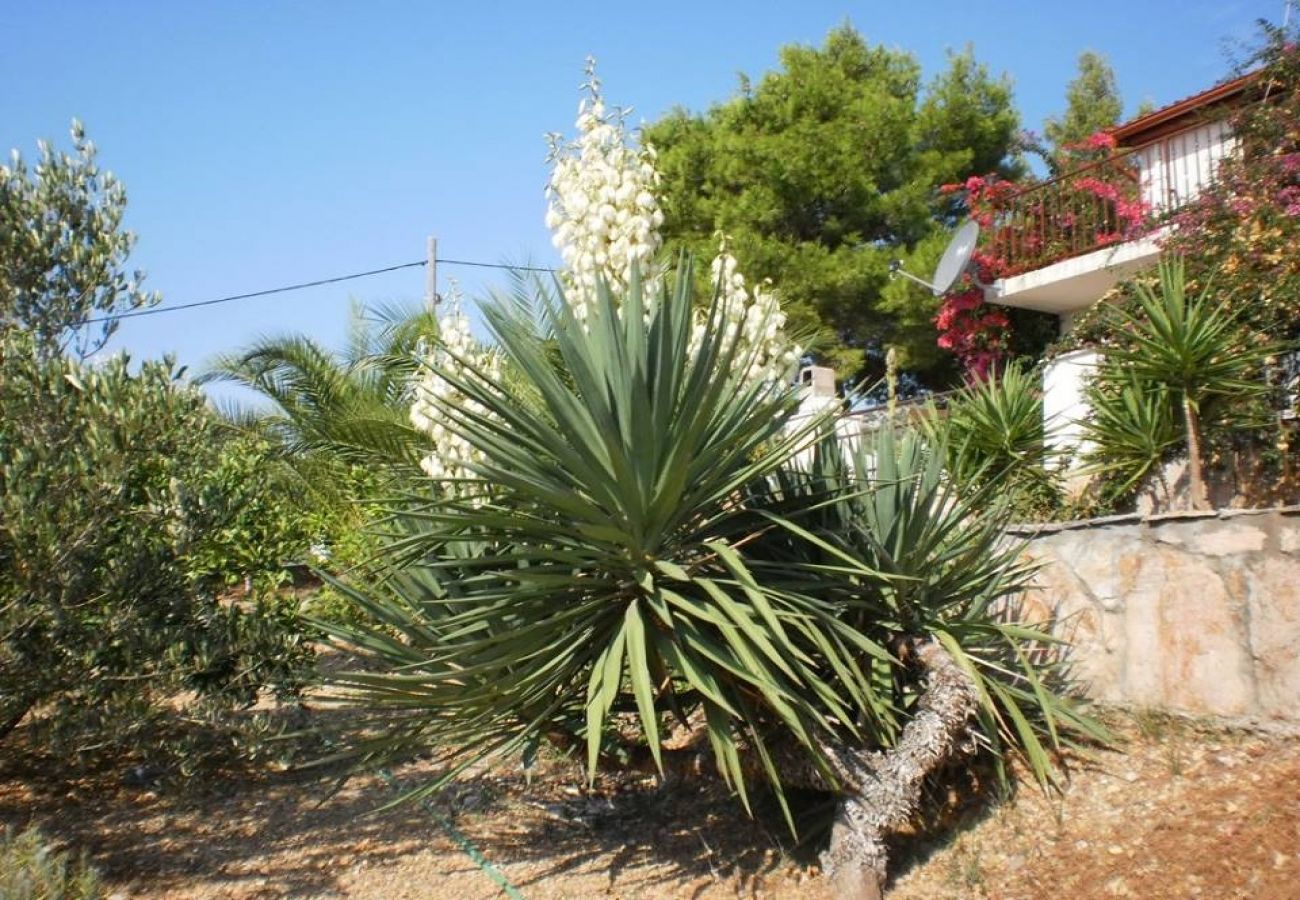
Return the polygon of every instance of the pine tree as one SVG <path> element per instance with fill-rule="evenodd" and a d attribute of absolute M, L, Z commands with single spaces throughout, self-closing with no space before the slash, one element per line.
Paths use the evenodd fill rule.
<path fill-rule="evenodd" d="M 771 278 L 794 331 L 821 330 L 820 356 L 847 376 L 882 367 L 886 346 L 896 346 L 906 369 L 936 384 L 955 372 L 935 345 L 930 298 L 909 290 L 903 299 L 889 279 L 889 261 L 902 256 L 919 272 L 933 268 L 959 212 L 938 186 L 977 174 L 1019 172 L 1015 149 L 1019 123 L 1008 78 L 992 76 L 968 48 L 950 56 L 947 69 L 925 84 L 917 59 L 908 52 L 869 44 L 850 25 L 833 29 L 821 48 L 792 45 L 781 49 L 781 67 L 752 82 L 743 78 L 738 95 L 700 115 L 677 109 L 646 128 L 642 139 L 658 150 L 666 244 L 707 259 L 717 250 L 716 231 L 725 232 L 743 271 L 756 280 Z"/>
<path fill-rule="evenodd" d="M 1078 75 L 1069 84 L 1066 92 L 1067 108 L 1060 118 L 1050 118 L 1045 122 L 1044 134 L 1057 154 L 1067 145 L 1077 143 L 1097 132 L 1116 124 L 1122 115 L 1122 102 L 1113 70 L 1104 56 L 1085 50 L 1078 58 Z"/>

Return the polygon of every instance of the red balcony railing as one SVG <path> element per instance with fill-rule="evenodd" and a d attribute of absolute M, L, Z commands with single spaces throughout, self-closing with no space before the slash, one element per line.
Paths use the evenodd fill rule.
<path fill-rule="evenodd" d="M 998 275 L 1004 277 L 1029 271 L 1134 237 L 1140 232 L 1148 210 L 1141 201 L 1136 156 L 1130 151 L 1083 167 L 1001 197 L 995 203 L 986 249 L 999 263 Z"/>

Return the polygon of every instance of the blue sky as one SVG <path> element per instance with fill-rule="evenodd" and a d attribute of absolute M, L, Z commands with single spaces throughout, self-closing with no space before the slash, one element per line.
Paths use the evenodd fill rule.
<path fill-rule="evenodd" d="M 1111 59 L 1129 112 L 1144 98 L 1163 105 L 1209 86 L 1228 72 L 1224 44 L 1251 38 L 1256 18 L 1281 21 L 1284 0 L 1225 2 L 836 2 L 658 3 L 392 2 L 92 2 L 7 0 L 0 28 L 0 152 L 16 146 L 30 159 L 40 136 L 65 141 L 70 118 L 79 117 L 130 195 L 128 225 L 140 235 L 132 264 L 149 271 L 148 286 L 177 304 L 422 259 L 426 235 L 437 234 L 441 256 L 492 262 L 555 261 L 544 227 L 545 132 L 571 132 L 586 55 L 596 55 L 609 102 L 635 108 L 634 119 L 653 119 L 677 104 L 699 111 L 732 95 L 740 72 L 756 76 L 774 67 L 783 43 L 819 44 L 829 30 L 847 19 L 871 41 L 915 52 L 928 77 L 943 68 L 945 51 L 973 43 L 978 59 L 1011 76 L 1024 126 L 1040 130 L 1043 117 L 1060 111 L 1079 51 L 1092 48 Z M 411 269 L 345 284 L 127 321 L 114 342 L 139 358 L 171 352 L 192 367 L 265 334 L 300 330 L 332 343 L 343 335 L 350 297 L 366 301 L 418 300 L 424 291 L 424 271 Z M 441 266 L 440 282 L 454 275 L 471 298 L 503 280 L 489 271 Z"/>

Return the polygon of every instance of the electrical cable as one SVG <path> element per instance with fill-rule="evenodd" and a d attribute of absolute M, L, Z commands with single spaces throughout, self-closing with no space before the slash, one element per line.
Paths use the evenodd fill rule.
<path fill-rule="evenodd" d="M 427 260 L 419 260 L 346 275 L 310 281 L 258 291 L 187 303 L 133 310 L 83 320 L 76 327 L 105 323 L 131 318 L 217 305 L 234 301 L 261 297 L 357 279 L 404 269 L 427 266 Z M 557 270 L 547 267 L 524 266 L 451 259 L 435 259 L 438 264 L 542 273 L 552 273 Z"/>
<path fill-rule="evenodd" d="M 516 271 L 543 273 L 553 273 L 558 270 L 549 267 L 521 266 L 450 259 L 439 259 L 435 260 L 438 264 L 456 265 L 469 267 L 494 268 Z"/>

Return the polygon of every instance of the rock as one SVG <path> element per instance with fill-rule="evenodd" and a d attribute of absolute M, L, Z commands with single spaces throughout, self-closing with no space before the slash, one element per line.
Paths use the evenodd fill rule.
<path fill-rule="evenodd" d="M 1266 541 L 1266 534 L 1262 528 L 1242 522 L 1225 523 L 1214 521 L 1203 523 L 1203 529 L 1191 540 L 1191 546 L 1194 551 L 1202 554 L 1214 556 L 1228 556 L 1263 551 Z"/>
<path fill-rule="evenodd" d="M 1105 888 L 1106 892 L 1109 896 L 1124 897 L 1128 897 L 1133 896 L 1133 892 L 1122 877 L 1117 876 L 1106 883 Z"/>
<path fill-rule="evenodd" d="M 1247 591 L 1250 620 L 1250 642 L 1253 653 L 1261 712 L 1266 715 L 1300 720 L 1300 613 L 1300 561 L 1269 557 L 1246 570 Z"/>

